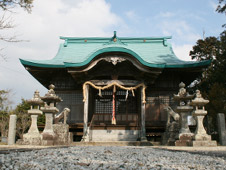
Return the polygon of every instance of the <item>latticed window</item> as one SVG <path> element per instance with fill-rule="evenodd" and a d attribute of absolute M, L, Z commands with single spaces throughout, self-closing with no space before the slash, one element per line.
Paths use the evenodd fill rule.
<path fill-rule="evenodd" d="M 116 95 L 116 106 L 115 104 L 116 110 L 116 114 L 137 114 L 137 99 L 136 101 L 137 96 L 132 96 L 131 92 L 128 92 L 128 95 L 127 92 L 124 90 L 117 90 Z M 105 90 L 103 91 L 102 92 L 102 97 L 98 96 L 98 94 L 95 95 L 95 113 L 97 113 L 103 114 L 101 113 L 108 114 L 112 114 L 112 102 L 113 94 L 112 90 Z"/>
<path fill-rule="evenodd" d="M 83 102 L 83 96 L 82 92 L 78 91 L 74 92 L 69 92 L 71 93 L 67 92 L 69 93 L 63 92 L 57 92 L 57 96 L 58 95 L 64 100 L 60 103 L 64 105 L 70 104 L 68 105 L 75 104 L 82 104 Z"/>
<path fill-rule="evenodd" d="M 131 92 L 128 91 L 128 92 L 124 90 L 120 91 L 117 91 L 116 96 L 116 112 L 120 114 L 137 114 L 137 96 L 133 96 Z"/>
<path fill-rule="evenodd" d="M 147 104 L 162 104 L 166 105 L 173 106 L 175 105 L 175 101 L 173 100 L 173 96 L 171 95 L 161 95 L 155 94 L 157 95 L 150 96 L 149 95 L 146 99 Z"/>
<path fill-rule="evenodd" d="M 56 92 L 56 93 L 63 101 L 58 103 L 57 106 L 60 112 L 66 107 L 70 109 L 70 113 L 69 115 L 68 122 L 82 122 L 83 120 L 83 95 L 82 91 L 72 91 L 68 92 Z"/>
<path fill-rule="evenodd" d="M 147 123 L 155 124 L 154 123 L 160 124 L 156 122 L 166 121 L 167 118 L 167 114 L 164 109 L 167 106 L 171 106 L 173 109 L 175 106 L 175 102 L 173 99 L 173 94 L 167 93 L 160 93 L 162 94 L 156 93 L 149 93 L 146 98 L 146 118 L 145 118 Z"/>
<path fill-rule="evenodd" d="M 102 97 L 98 96 L 98 94 L 95 95 L 95 113 L 99 113 L 110 114 L 112 113 L 112 91 L 107 90 L 103 90 L 105 91 L 102 91 Z"/>

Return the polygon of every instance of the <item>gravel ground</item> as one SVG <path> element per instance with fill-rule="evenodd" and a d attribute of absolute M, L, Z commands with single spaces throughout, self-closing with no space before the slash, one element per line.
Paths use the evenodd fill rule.
<path fill-rule="evenodd" d="M 21 152 L 13 151 L 6 153 L 0 155 L 0 169 L 69 169 L 79 169 L 83 170 L 90 169 L 123 169 L 132 169 L 136 170 L 141 169 L 151 169 L 155 170 L 160 169 L 169 170 L 176 169 L 180 170 L 193 169 L 201 170 L 204 169 L 213 170 L 218 169 L 216 170 L 226 169 L 226 161 L 225 157 L 221 157 L 213 155 L 200 154 L 196 154 L 187 152 L 179 151 L 170 151 L 161 149 L 157 149 L 149 147 L 139 147 L 119 146 L 115 147 L 111 146 L 75 146 L 77 147 L 60 148 L 44 149 Z"/>

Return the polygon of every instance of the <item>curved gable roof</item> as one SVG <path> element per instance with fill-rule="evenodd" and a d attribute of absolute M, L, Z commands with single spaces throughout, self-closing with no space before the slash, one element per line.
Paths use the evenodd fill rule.
<path fill-rule="evenodd" d="M 132 38 L 120 38 L 115 35 L 109 38 L 87 37 L 82 38 L 68 37 L 59 37 L 65 41 L 64 44 L 61 44 L 57 54 L 53 59 L 49 60 L 26 60 L 20 59 L 21 63 L 25 65 L 38 67 L 53 68 L 78 67 L 86 65 L 97 56 L 100 54 L 108 52 L 122 52 L 127 53 L 133 56 L 142 64 L 149 67 L 160 68 L 180 68 L 195 67 L 209 65 L 210 61 L 197 62 L 191 61 L 185 61 L 178 59 L 173 50 L 171 44 L 166 40 L 172 37 L 154 37 Z"/>

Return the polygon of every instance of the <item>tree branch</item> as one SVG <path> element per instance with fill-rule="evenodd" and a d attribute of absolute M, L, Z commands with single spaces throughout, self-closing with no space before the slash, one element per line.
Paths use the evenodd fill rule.
<path fill-rule="evenodd" d="M 12 9 L 18 6 L 24 9 L 28 12 L 30 13 L 31 11 L 32 6 L 33 8 L 32 2 L 33 4 L 33 0 L 0 0 L 0 8 L 4 10 L 5 11 L 10 11 L 10 9 Z"/>

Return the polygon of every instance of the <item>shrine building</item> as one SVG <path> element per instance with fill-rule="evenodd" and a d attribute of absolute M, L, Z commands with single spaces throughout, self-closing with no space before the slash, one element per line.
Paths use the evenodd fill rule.
<path fill-rule="evenodd" d="M 64 41 L 60 46 L 58 52 L 54 58 L 50 60 L 29 60 L 19 59 L 28 72 L 46 88 L 51 84 L 55 85 L 55 93 L 63 99 L 57 106 L 60 111 L 67 107 L 71 111 L 67 122 L 70 126 L 70 131 L 74 133 L 74 140 L 95 141 L 119 141 L 158 140 L 163 132 L 166 124 L 167 116 L 164 107 L 168 105 L 174 108 L 173 95 L 177 93 L 179 88 L 179 83 L 183 82 L 188 85 L 197 78 L 210 63 L 210 61 L 183 61 L 177 58 L 169 41 L 170 37 L 141 37 L 137 38 L 131 37 L 118 37 L 115 31 L 113 37 L 59 37 Z"/>

